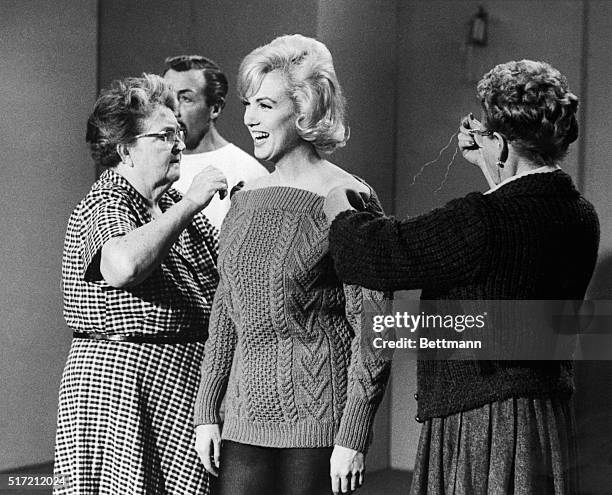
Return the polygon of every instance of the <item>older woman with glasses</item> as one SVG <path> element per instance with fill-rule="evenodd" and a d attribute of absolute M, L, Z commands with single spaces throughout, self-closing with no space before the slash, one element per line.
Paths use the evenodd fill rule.
<path fill-rule="evenodd" d="M 95 163 L 106 169 L 71 215 L 67 228 L 62 265 L 65 319 L 74 337 L 61 383 L 56 444 L 55 473 L 69 477 L 67 487 L 57 492 L 81 494 L 206 493 L 209 481 L 193 450 L 192 415 L 212 299 L 218 280 L 216 268 L 217 250 L 214 229 L 200 212 L 217 192 L 224 193 L 227 187 L 223 175 L 212 167 L 200 173 L 183 197 L 170 186 L 178 179 L 184 136 L 175 116 L 177 102 L 172 88 L 159 77 L 146 74 L 116 82 L 101 94 L 88 121 L 86 138 Z"/>
<path fill-rule="evenodd" d="M 330 222 L 330 247 L 339 276 L 343 281 L 381 290 L 422 289 L 422 300 L 490 301 L 495 300 L 582 300 L 595 266 L 599 240 L 598 218 L 592 205 L 583 198 L 559 164 L 578 135 L 576 115 L 578 99 L 569 89 L 565 77 L 547 63 L 524 60 L 498 65 L 479 81 L 477 91 L 482 108 L 482 124 L 470 115 L 462 121 L 457 141 L 466 159 L 480 168 L 491 187 L 486 193 L 472 193 L 424 215 L 406 220 L 378 217 L 367 212 L 354 211 L 346 196 L 350 187 L 336 188 L 327 196 L 325 210 Z M 570 399 L 574 387 L 571 361 L 419 360 L 418 365 L 418 421 L 423 423 L 411 494 L 578 494 L 573 420 Z M 529 345 L 534 342 L 523 335 L 505 336 L 507 342 L 523 341 Z M 529 336 L 536 337 L 542 328 L 525 326 Z"/>

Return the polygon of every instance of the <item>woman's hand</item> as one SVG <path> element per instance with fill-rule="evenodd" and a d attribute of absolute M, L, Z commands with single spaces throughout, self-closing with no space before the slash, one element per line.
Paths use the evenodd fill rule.
<path fill-rule="evenodd" d="M 323 209 L 329 223 L 331 223 L 340 212 L 348 210 L 356 210 L 360 211 L 364 209 L 366 203 L 369 199 L 370 195 L 370 191 L 368 187 L 361 183 L 355 181 L 348 184 L 342 184 L 331 189 L 326 196 Z"/>
<path fill-rule="evenodd" d="M 349 448 L 336 445 L 333 450 L 330 460 L 330 468 L 331 486 L 333 494 L 344 493 L 350 493 L 361 487 L 364 481 L 365 471 L 365 454 Z"/>
<path fill-rule="evenodd" d="M 192 201 L 198 206 L 200 210 L 206 207 L 210 202 L 216 192 L 219 191 L 220 198 L 223 199 L 227 193 L 228 186 L 225 175 L 218 169 L 212 166 L 208 166 L 195 176 L 188 190 L 185 192 L 184 197 Z"/>
<path fill-rule="evenodd" d="M 470 134 L 470 130 L 476 129 L 481 130 L 482 126 L 480 122 L 474 118 L 472 114 L 470 114 L 461 120 L 458 136 L 458 144 L 463 156 L 466 160 L 482 169 L 486 168 L 482 150 L 476 143 L 473 136 Z"/>
<path fill-rule="evenodd" d="M 223 172 L 213 167 L 208 167 L 196 176 L 182 200 L 175 204 L 154 220 L 131 231 L 124 235 L 111 238 L 102 246 L 100 264 L 100 273 L 107 283 L 116 288 L 133 287 L 145 280 L 160 264 L 168 254 L 173 244 L 198 212 L 207 206 L 216 192 L 227 193 L 227 182 Z"/>
<path fill-rule="evenodd" d="M 220 464 L 220 459 L 221 437 L 220 428 L 218 424 L 209 424 L 205 425 L 200 425 L 196 426 L 196 432 L 195 448 L 206 470 L 214 476 L 218 476 L 218 471 Z"/>

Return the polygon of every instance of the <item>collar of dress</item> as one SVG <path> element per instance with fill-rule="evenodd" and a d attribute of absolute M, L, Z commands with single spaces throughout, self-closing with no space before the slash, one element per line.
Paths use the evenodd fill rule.
<path fill-rule="evenodd" d="M 497 190 L 507 184 L 515 180 L 528 175 L 539 173 L 548 173 L 553 172 L 561 168 L 557 165 L 547 165 L 534 169 L 526 171 L 508 178 L 487 191 L 483 194 L 489 194 Z"/>

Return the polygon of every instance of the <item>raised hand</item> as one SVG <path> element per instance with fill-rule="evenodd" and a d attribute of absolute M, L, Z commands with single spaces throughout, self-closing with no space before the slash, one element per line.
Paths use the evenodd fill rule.
<path fill-rule="evenodd" d="M 217 190 L 222 198 L 227 194 L 228 185 L 225 175 L 218 169 L 210 165 L 196 175 L 193 180 L 191 185 L 184 195 L 184 197 L 194 202 L 202 209 L 206 207 L 210 202 Z"/>

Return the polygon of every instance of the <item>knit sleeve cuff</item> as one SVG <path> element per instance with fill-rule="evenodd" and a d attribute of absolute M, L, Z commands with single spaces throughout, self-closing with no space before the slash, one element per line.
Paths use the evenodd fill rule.
<path fill-rule="evenodd" d="M 194 413 L 194 426 L 205 424 L 219 424 L 221 421 L 219 414 L 219 408 L 225 392 L 227 383 L 227 377 L 223 376 L 216 376 L 207 376 L 202 378 L 195 404 Z"/>
<path fill-rule="evenodd" d="M 371 438 L 371 432 L 377 407 L 376 405 L 370 402 L 349 399 L 344 410 L 339 430 L 335 439 L 335 444 L 355 450 L 363 453 L 367 453 Z"/>

